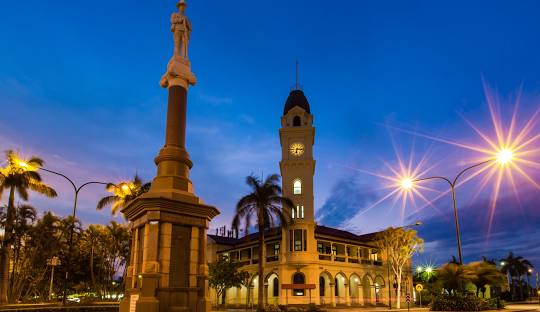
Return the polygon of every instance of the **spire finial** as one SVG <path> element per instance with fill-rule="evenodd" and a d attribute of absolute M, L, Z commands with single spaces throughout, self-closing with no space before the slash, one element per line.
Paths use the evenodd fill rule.
<path fill-rule="evenodd" d="M 296 60 L 296 75 L 295 86 L 296 90 L 299 90 L 299 86 L 298 71 L 298 60 Z"/>

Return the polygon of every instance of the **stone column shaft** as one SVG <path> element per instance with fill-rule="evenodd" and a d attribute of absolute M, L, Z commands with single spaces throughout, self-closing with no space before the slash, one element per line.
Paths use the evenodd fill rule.
<path fill-rule="evenodd" d="M 166 135 L 165 146 L 176 146 L 185 148 L 186 112 L 187 114 L 187 90 L 180 86 L 169 86 L 168 106 L 166 128 Z"/>

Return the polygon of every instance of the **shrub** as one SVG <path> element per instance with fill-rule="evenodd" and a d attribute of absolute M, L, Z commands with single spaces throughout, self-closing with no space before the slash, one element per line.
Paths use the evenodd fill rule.
<path fill-rule="evenodd" d="M 422 306 L 427 306 L 433 301 L 434 297 L 434 295 L 428 292 L 423 292 L 421 296 L 422 302 L 421 301 Z M 420 296 L 417 295 L 416 299 L 416 304 L 420 304 Z"/>
<path fill-rule="evenodd" d="M 480 311 L 484 309 L 481 299 L 475 296 L 458 294 L 450 295 L 438 295 L 433 302 L 431 309 L 433 311 Z"/>
<path fill-rule="evenodd" d="M 314 303 L 310 303 L 307 308 L 306 311 L 307 312 L 325 312 L 327 311 L 321 308 L 315 304 Z"/>
<path fill-rule="evenodd" d="M 472 294 L 456 294 L 454 295 L 440 295 L 435 298 L 431 307 L 431 311 L 478 311 L 491 310 L 503 308 L 505 304 L 503 300 L 498 300 L 497 298 L 487 299 L 479 298 Z"/>
<path fill-rule="evenodd" d="M 280 312 L 282 311 L 280 307 L 275 305 L 266 305 L 264 311 L 267 312 Z"/>

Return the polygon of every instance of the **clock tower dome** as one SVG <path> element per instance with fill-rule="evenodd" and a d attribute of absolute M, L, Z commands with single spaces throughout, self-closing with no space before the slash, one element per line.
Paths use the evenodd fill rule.
<path fill-rule="evenodd" d="M 314 205 L 313 180 L 315 168 L 315 161 L 313 157 L 313 148 L 315 132 L 313 125 L 313 115 L 311 115 L 310 106 L 304 93 L 297 85 L 295 89 L 291 91 L 286 101 L 279 131 L 282 150 L 282 160 L 280 161 L 283 195 L 293 201 L 295 207 L 288 213 L 292 218 L 292 222 L 287 228 L 283 227 L 283 249 L 287 255 L 287 259 L 292 262 L 312 256 L 316 256 L 316 243 L 314 239 L 315 224 L 314 219 Z"/>

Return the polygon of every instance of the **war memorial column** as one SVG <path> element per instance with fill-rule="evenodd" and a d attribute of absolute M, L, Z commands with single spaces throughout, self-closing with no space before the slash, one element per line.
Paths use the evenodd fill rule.
<path fill-rule="evenodd" d="M 150 190 L 127 205 L 122 212 L 128 220 L 133 233 L 130 262 L 127 271 L 125 296 L 120 305 L 120 312 L 156 312 L 179 311 L 206 312 L 210 310 L 208 283 L 208 271 L 206 249 L 206 233 L 211 219 L 220 213 L 216 208 L 205 204 L 195 194 L 188 174 L 193 165 L 186 148 L 186 121 L 188 88 L 196 82 L 188 56 L 188 46 L 191 33 L 191 24 L 185 13 L 186 3 L 182 0 L 177 5 L 178 11 L 171 14 L 171 30 L 173 34 L 174 52 L 160 81 L 160 85 L 168 90 L 168 104 L 165 137 L 165 144 L 155 159 L 157 174 L 153 180 Z"/>

